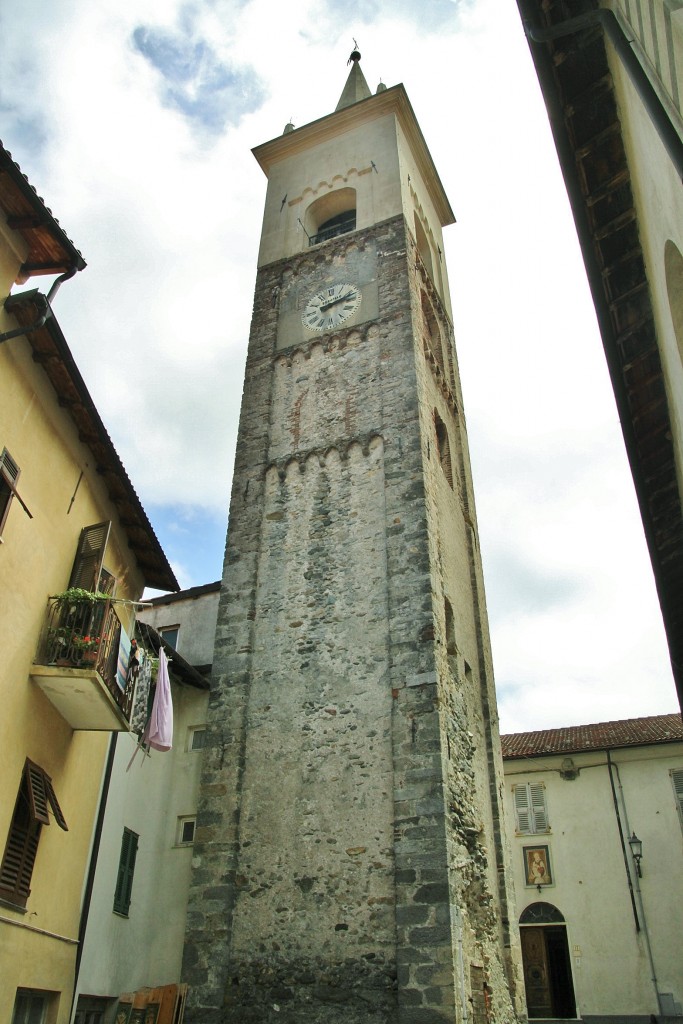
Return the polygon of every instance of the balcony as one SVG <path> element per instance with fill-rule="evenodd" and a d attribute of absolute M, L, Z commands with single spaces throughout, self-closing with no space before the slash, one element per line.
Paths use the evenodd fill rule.
<path fill-rule="evenodd" d="M 74 596 L 74 591 L 49 599 L 46 618 L 38 652 L 30 675 L 56 709 L 74 730 L 128 731 L 135 683 L 127 680 L 127 654 L 121 651 L 122 624 L 115 610 L 115 602 L 105 595 L 89 595 L 81 591 Z"/>

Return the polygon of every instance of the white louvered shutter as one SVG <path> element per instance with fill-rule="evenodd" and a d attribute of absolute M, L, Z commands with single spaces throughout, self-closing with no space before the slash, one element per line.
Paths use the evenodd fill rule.
<path fill-rule="evenodd" d="M 529 801 L 528 786 L 525 784 L 514 786 L 514 792 L 515 808 L 517 820 L 517 831 L 524 833 L 529 833 L 532 831 L 531 826 L 531 810 L 529 806 Z"/>
<path fill-rule="evenodd" d="M 535 833 L 543 833 L 548 831 L 548 817 L 546 809 L 544 786 L 540 783 L 530 783 L 529 786 L 533 823 L 533 827 L 532 831 Z"/>
<path fill-rule="evenodd" d="M 672 769 L 671 774 L 672 781 L 677 801 L 678 809 L 682 827 L 683 827 L 683 768 L 678 769 Z"/>
<path fill-rule="evenodd" d="M 548 831 L 548 817 L 546 808 L 544 787 L 542 783 L 517 784 L 514 788 L 514 797 L 517 822 L 517 831 L 526 834 L 544 833 Z"/>

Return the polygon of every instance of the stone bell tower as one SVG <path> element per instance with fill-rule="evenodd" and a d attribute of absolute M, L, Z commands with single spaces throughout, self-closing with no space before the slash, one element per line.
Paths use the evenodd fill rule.
<path fill-rule="evenodd" d="M 502 836 L 502 776 L 494 687 L 463 407 L 455 351 L 441 229 L 455 220 L 403 86 L 370 94 L 356 53 L 336 112 L 257 147 L 253 152 L 268 180 L 231 503 L 186 937 L 184 979 L 190 983 L 188 1021 L 325 1024 L 428 1024 L 514 1020 L 516 971 L 509 932 L 508 887 Z"/>

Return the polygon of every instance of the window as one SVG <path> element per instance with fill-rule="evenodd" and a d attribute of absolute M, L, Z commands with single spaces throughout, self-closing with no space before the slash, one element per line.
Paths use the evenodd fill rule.
<path fill-rule="evenodd" d="M 447 653 L 453 656 L 457 655 L 457 648 L 455 632 L 455 626 L 453 609 L 449 600 L 446 598 L 444 599 L 445 611 L 446 643 Z"/>
<path fill-rule="evenodd" d="M 418 251 L 423 263 L 431 278 L 434 279 L 434 275 L 431 248 L 423 226 L 416 212 L 414 216 L 415 234 Z"/>
<path fill-rule="evenodd" d="M 74 1020 L 74 1024 L 104 1024 L 105 1015 L 108 1007 L 111 1001 L 106 999 L 84 996 L 79 996 Z"/>
<path fill-rule="evenodd" d="M 683 768 L 671 769 L 671 776 L 677 803 L 677 807 L 682 827 L 683 827 Z"/>
<path fill-rule="evenodd" d="M 204 748 L 206 744 L 206 729 L 203 727 L 197 727 L 188 729 L 188 750 L 193 751 L 200 750 Z"/>
<path fill-rule="evenodd" d="M 421 303 L 424 325 L 428 346 L 433 356 L 436 360 L 442 372 L 444 372 L 444 362 L 441 335 L 435 315 L 431 305 L 424 291 L 421 291 Z"/>
<path fill-rule="evenodd" d="M 516 832 L 527 834 L 536 834 L 550 832 L 545 800 L 544 787 L 543 783 L 526 783 L 513 786 L 516 820 Z"/>
<path fill-rule="evenodd" d="M 333 191 L 321 197 L 313 202 L 306 211 L 304 219 L 304 228 L 308 237 L 309 245 L 314 245 L 355 230 L 356 226 L 356 189 L 348 187 L 344 187 Z"/>
<path fill-rule="evenodd" d="M 3 448 L 0 458 L 0 537 L 6 522 L 13 497 L 17 499 L 28 516 L 32 519 L 32 514 L 18 493 L 16 485 L 20 472 L 19 468 L 10 455 L 6 448 Z"/>
<path fill-rule="evenodd" d="M 434 420 L 438 454 L 440 463 L 450 487 L 453 488 L 453 477 L 450 450 L 450 442 L 448 432 L 445 424 L 435 409 L 434 411 Z"/>
<path fill-rule="evenodd" d="M 175 650 L 177 649 L 177 645 L 180 625 L 171 625 L 173 626 L 163 627 L 158 630 L 159 634 L 166 643 Z"/>
<path fill-rule="evenodd" d="M 44 1024 L 48 1006 L 48 1000 L 51 994 L 19 988 L 16 995 L 11 1024 Z"/>
<path fill-rule="evenodd" d="M 176 840 L 176 845 L 193 845 L 196 826 L 196 816 L 190 817 L 179 817 L 177 829 Z"/>
<path fill-rule="evenodd" d="M 103 580 L 103 559 L 112 522 L 104 522 L 84 528 L 81 532 L 69 583 L 69 588 L 76 587 L 93 592 L 98 590 L 103 582 L 107 585 L 114 579 L 105 571 Z"/>
<path fill-rule="evenodd" d="M 121 848 L 114 899 L 113 911 L 127 918 L 130 906 L 134 872 L 139 836 L 131 830 L 124 827 L 122 838 Z"/>
<path fill-rule="evenodd" d="M 354 209 L 334 216 L 320 225 L 315 235 L 311 237 L 310 244 L 314 245 L 332 238 L 349 232 L 355 230 L 356 224 L 356 210 Z"/>
<path fill-rule="evenodd" d="M 40 766 L 26 758 L 18 794 L 0 869 L 0 896 L 18 906 L 25 906 L 31 890 L 30 884 L 42 826 L 50 824 L 49 812 L 50 808 L 57 823 L 65 832 L 68 828 L 58 803 L 50 778 Z"/>

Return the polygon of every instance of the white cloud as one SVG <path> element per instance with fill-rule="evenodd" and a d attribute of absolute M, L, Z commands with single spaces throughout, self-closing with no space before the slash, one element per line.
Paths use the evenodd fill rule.
<path fill-rule="evenodd" d="M 514 3 L 486 0 L 462 4 L 436 0 L 428 9 L 437 31 L 414 4 L 364 3 L 341 17 L 322 0 L 203 2 L 187 7 L 178 0 L 140 0 L 134 5 L 27 1 L 3 22 L 4 48 L 0 77 L 6 144 L 90 265 L 60 290 L 54 310 L 143 503 L 227 512 L 265 182 L 249 150 L 280 133 L 290 117 L 299 126 L 334 110 L 347 74 L 346 60 L 356 37 L 368 85 L 404 83 L 458 220 L 446 233 L 446 248 L 472 457 L 503 729 L 524 729 L 671 710 L 676 704 L 652 578 L 576 237 L 541 98 Z M 141 26 L 204 43 L 217 65 L 250 73 L 264 88 L 261 107 L 237 100 L 222 132 L 198 131 L 197 120 L 164 100 L 162 73 L 134 47 L 134 31 Z M 192 533 L 169 529 L 167 544 L 184 586 L 208 581 L 193 575 Z M 199 64 L 188 97 L 202 95 L 207 65 Z"/>

